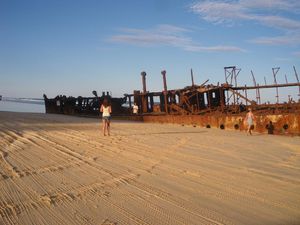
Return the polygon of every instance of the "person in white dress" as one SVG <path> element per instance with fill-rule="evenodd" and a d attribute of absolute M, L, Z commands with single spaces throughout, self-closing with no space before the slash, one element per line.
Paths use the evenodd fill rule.
<path fill-rule="evenodd" d="M 138 114 L 138 110 L 139 108 L 136 103 L 134 103 L 133 108 L 133 114 Z"/>
<path fill-rule="evenodd" d="M 255 119 L 254 115 L 250 107 L 249 110 L 247 114 L 246 113 L 245 122 L 246 123 L 248 127 L 247 130 L 247 134 L 253 135 L 252 134 L 252 132 L 251 132 L 254 127 L 254 123 Z"/>

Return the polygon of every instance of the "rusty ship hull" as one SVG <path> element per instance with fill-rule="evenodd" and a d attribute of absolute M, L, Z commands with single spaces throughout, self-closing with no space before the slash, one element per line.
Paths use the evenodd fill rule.
<path fill-rule="evenodd" d="M 248 126 L 244 123 L 245 113 L 231 115 L 231 114 L 226 115 L 222 114 L 204 115 L 144 115 L 141 117 L 137 117 L 133 120 L 155 123 L 168 123 L 184 125 L 190 125 L 196 127 L 204 127 L 209 128 L 224 129 L 240 131 L 246 131 Z M 291 113 L 281 113 L 277 114 L 255 114 L 256 120 L 255 122 L 254 131 L 261 133 L 268 133 L 268 126 L 270 121 L 273 121 L 274 130 L 273 133 L 275 134 L 296 135 L 296 136 L 300 135 L 300 115 Z"/>
<path fill-rule="evenodd" d="M 145 122 L 150 122 L 183 124 L 211 128 L 239 130 L 247 130 L 247 126 L 244 122 L 247 111 L 251 108 L 255 116 L 254 131 L 262 133 L 300 135 L 300 98 L 297 102 L 289 96 L 288 102 L 279 102 L 279 91 L 283 88 L 293 88 L 293 90 L 298 91 L 298 96 L 300 96 L 300 82 L 295 67 L 294 68 L 296 80 L 297 82 L 281 84 L 277 83 L 275 77 L 276 70 L 274 70 L 274 84 L 268 84 L 260 85 L 256 82 L 253 74 L 253 86 L 238 86 L 237 81 L 237 76 L 240 70 L 233 66 L 231 67 L 225 67 L 225 83 L 216 85 L 208 84 L 208 79 L 200 85 L 194 85 L 192 70 L 191 73 L 192 85 L 181 89 L 168 90 L 166 79 L 166 71 L 162 71 L 163 83 L 164 90 L 161 92 L 149 92 L 146 88 L 146 72 L 141 73 L 142 79 L 143 91 L 135 91 L 131 94 L 124 95 L 128 98 L 129 106 L 133 102 L 137 103 L 140 109 L 140 116 L 134 116 L 133 120 L 141 120 Z M 276 103 L 261 103 L 261 92 L 266 89 L 276 89 Z M 249 92 L 255 92 L 254 99 L 249 98 Z"/>

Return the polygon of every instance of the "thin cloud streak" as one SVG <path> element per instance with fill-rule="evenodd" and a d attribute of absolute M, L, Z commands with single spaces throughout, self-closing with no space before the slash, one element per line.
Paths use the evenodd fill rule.
<path fill-rule="evenodd" d="M 195 46 L 189 45 L 191 46 L 185 46 L 185 50 L 189 51 L 198 52 L 247 52 L 247 51 L 238 47 L 232 46 L 215 46 L 207 47 Z"/>
<path fill-rule="evenodd" d="M 293 55 L 300 58 L 300 51 L 298 52 L 293 52 Z"/>
<path fill-rule="evenodd" d="M 262 24 L 267 26 L 279 29 L 283 29 L 285 30 L 292 31 L 295 29 L 300 29 L 300 22 L 295 20 L 278 16 L 255 16 L 257 17 L 253 17 L 253 19 L 258 21 Z"/>
<path fill-rule="evenodd" d="M 290 58 L 276 58 L 273 60 L 277 61 L 282 62 L 287 62 L 293 60 Z"/>
<path fill-rule="evenodd" d="M 155 28 L 150 30 L 136 29 L 124 28 L 120 30 L 124 33 L 123 34 L 115 35 L 109 38 L 108 41 L 118 43 L 125 43 L 143 47 L 160 46 L 162 45 L 176 47 L 182 49 L 186 51 L 197 52 L 245 52 L 245 50 L 235 46 L 228 46 L 224 45 L 214 46 L 202 46 L 196 43 L 190 38 L 185 35 L 185 33 L 193 31 L 187 29 L 175 26 L 169 25 L 160 25 Z"/>
<path fill-rule="evenodd" d="M 251 40 L 250 41 L 250 42 L 258 44 L 271 45 L 300 45 L 300 34 L 291 34 L 287 35 L 274 37 L 261 37 Z"/>

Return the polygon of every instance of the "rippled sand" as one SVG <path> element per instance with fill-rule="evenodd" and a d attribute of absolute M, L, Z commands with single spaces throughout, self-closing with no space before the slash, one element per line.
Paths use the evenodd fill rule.
<path fill-rule="evenodd" d="M 300 224 L 300 137 L 271 136 L 258 134 L 247 136 L 244 132 L 210 129 L 188 126 L 112 121 L 112 136 L 103 136 L 100 132 L 100 121 L 96 119 L 82 118 L 58 115 L 0 112 L 0 224 L 49 224 L 144 225 L 160 225 L 231 224 Z"/>

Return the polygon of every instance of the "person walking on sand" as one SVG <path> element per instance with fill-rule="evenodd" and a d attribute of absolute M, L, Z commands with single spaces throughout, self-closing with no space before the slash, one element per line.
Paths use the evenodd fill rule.
<path fill-rule="evenodd" d="M 106 136 L 106 131 L 109 136 L 110 136 L 110 124 L 111 114 L 112 112 L 111 107 L 107 99 L 105 98 L 103 101 L 103 102 L 100 108 L 100 112 L 102 112 L 102 116 L 103 130 L 103 135 Z"/>
<path fill-rule="evenodd" d="M 246 113 L 245 121 L 247 124 L 247 134 L 250 133 L 248 134 L 252 135 L 251 129 L 252 131 L 254 124 L 255 117 L 254 119 L 254 113 L 253 115 L 252 111 L 250 107 L 249 110 L 247 114 Z"/>

